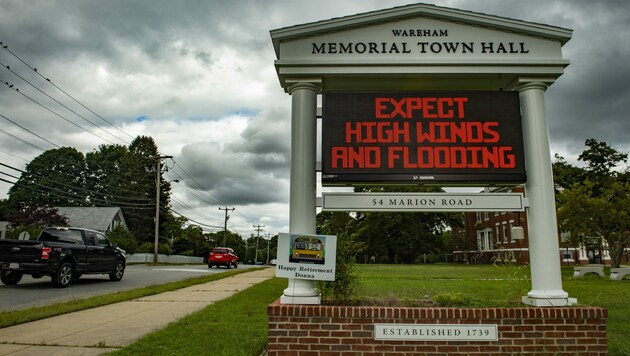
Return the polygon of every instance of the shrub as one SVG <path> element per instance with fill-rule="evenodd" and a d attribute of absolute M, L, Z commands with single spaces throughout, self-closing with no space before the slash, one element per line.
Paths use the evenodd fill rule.
<path fill-rule="evenodd" d="M 107 237 L 113 242 L 128 253 L 131 254 L 135 253 L 138 247 L 133 233 L 129 230 L 121 226 L 118 226 L 112 230 L 106 233 Z"/>
<path fill-rule="evenodd" d="M 343 233 L 338 236 L 337 242 L 336 259 L 335 281 L 318 281 L 317 286 L 322 295 L 322 299 L 329 304 L 350 304 L 355 298 L 358 285 L 358 278 L 354 262 L 358 246 L 351 235 Z"/>
<path fill-rule="evenodd" d="M 457 307 L 470 306 L 472 303 L 471 299 L 466 295 L 462 293 L 458 292 L 443 292 L 434 296 L 432 299 L 438 306 L 447 307 Z"/>
<path fill-rule="evenodd" d="M 140 245 L 136 251 L 136 252 L 141 253 L 146 253 L 153 254 L 154 252 L 154 244 L 150 242 L 146 242 L 141 245 Z M 168 243 L 163 243 L 158 245 L 158 253 L 161 254 L 171 255 L 174 252 Z"/>
<path fill-rule="evenodd" d="M 6 239 L 18 239 L 21 232 L 26 232 L 30 235 L 29 240 L 36 240 L 43 229 L 43 227 L 29 226 L 17 226 L 12 228 L 11 228 L 6 231 Z"/>

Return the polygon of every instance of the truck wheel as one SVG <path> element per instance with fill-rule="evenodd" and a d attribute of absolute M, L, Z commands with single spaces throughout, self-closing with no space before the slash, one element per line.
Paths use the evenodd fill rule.
<path fill-rule="evenodd" d="M 234 262 L 233 266 L 234 266 L 235 269 L 238 268 L 238 262 Z"/>
<path fill-rule="evenodd" d="M 18 284 L 21 279 L 23 275 L 21 272 L 19 272 L 8 270 L 2 270 L 0 274 L 0 278 L 3 284 L 8 285 L 14 285 Z"/>
<path fill-rule="evenodd" d="M 73 272 L 73 267 L 71 263 L 67 262 L 63 262 L 57 270 L 52 276 L 51 281 L 54 287 L 60 288 L 64 288 L 68 286 L 72 280 Z"/>
<path fill-rule="evenodd" d="M 123 278 L 125 267 L 125 265 L 123 261 L 119 260 L 116 265 L 116 266 L 115 270 L 111 273 L 109 275 L 110 280 L 113 281 L 119 281 Z"/>

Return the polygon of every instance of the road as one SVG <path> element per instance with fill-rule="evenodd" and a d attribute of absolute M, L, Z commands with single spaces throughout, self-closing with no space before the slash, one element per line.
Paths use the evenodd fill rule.
<path fill-rule="evenodd" d="M 118 282 L 110 281 L 108 275 L 85 275 L 77 280 L 73 280 L 68 288 L 55 288 L 51 286 L 50 277 L 43 277 L 39 279 L 34 279 L 29 275 L 25 275 L 17 286 L 9 286 L 0 284 L 0 312 L 5 311 L 16 310 L 62 302 L 94 296 L 108 294 L 146 286 L 166 283 L 204 275 L 223 272 L 232 270 L 224 268 L 214 268 L 210 269 L 205 265 L 148 266 L 144 265 L 131 265 L 126 268 L 124 278 Z M 251 268 L 255 266 L 239 264 L 238 269 Z"/>

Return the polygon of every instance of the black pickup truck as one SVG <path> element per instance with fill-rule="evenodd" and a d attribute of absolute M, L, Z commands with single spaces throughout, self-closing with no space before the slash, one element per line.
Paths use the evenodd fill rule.
<path fill-rule="evenodd" d="M 100 232 L 82 228 L 60 227 L 50 227 L 44 229 L 37 240 L 0 240 L 0 280 L 7 285 L 17 285 L 24 274 L 29 274 L 36 279 L 46 275 L 51 277 L 52 286 L 62 288 L 67 287 L 73 278 L 78 278 L 84 274 L 108 274 L 111 281 L 118 281 L 122 279 L 126 264 L 126 255 L 124 250 L 118 248 L 116 244 L 110 242 L 105 235 Z"/>

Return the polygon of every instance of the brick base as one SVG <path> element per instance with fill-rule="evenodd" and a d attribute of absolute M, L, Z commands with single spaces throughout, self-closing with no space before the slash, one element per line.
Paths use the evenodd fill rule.
<path fill-rule="evenodd" d="M 354 307 L 348 306 L 296 305 L 280 304 L 279 300 L 268 306 L 269 327 L 268 336 L 268 355 L 378 355 L 389 354 L 442 355 L 447 354 L 470 355 L 503 355 L 507 354 L 530 355 L 575 355 L 580 354 L 607 355 L 606 321 L 607 309 L 593 307 L 511 308 L 421 308 L 365 306 Z M 374 323 L 427 324 L 498 324 L 498 341 L 386 341 L 374 339 Z"/>

